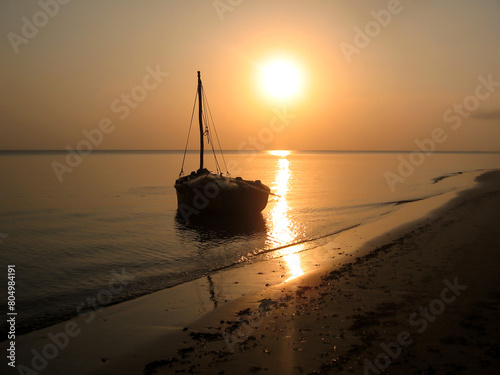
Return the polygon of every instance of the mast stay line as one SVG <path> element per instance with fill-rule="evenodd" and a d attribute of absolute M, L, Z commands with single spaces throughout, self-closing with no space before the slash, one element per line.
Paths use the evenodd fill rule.
<path fill-rule="evenodd" d="M 200 74 L 198 70 L 198 84 L 192 111 L 189 130 L 185 146 L 181 169 L 179 177 L 183 174 L 184 170 L 183 171 L 192 125 L 193 125 L 194 113 L 197 102 L 199 108 L 198 113 L 198 117 L 200 137 L 200 166 L 199 170 L 203 170 L 204 166 L 204 135 L 207 135 L 207 140 L 211 145 L 212 151 L 214 156 L 217 172 L 222 175 L 222 169 L 217 158 L 217 154 L 214 147 L 214 141 L 211 137 L 211 126 L 215 133 L 215 138 L 217 142 L 224 166 L 226 170 L 226 174 L 229 176 L 230 174 L 228 170 L 216 128 L 212 116 L 211 112 L 203 87 Z M 206 105 L 206 111 L 203 111 L 203 105 Z M 207 130 L 204 130 L 203 124 Z"/>

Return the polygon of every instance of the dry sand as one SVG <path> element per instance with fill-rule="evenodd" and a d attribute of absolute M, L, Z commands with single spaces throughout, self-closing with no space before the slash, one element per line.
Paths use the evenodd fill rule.
<path fill-rule="evenodd" d="M 240 278 L 248 282 L 238 290 L 227 289 L 225 296 L 228 301 L 211 308 L 198 304 L 195 312 L 191 306 L 189 292 L 206 281 L 200 280 L 179 288 L 174 288 L 104 309 L 88 326 L 84 316 L 72 320 L 81 330 L 39 373 L 58 374 L 318 374 L 352 373 L 357 374 L 496 374 L 500 364 L 500 346 L 498 301 L 500 296 L 499 275 L 500 171 L 484 173 L 475 188 L 460 193 L 443 207 L 448 197 L 438 197 L 413 203 L 381 220 L 349 231 L 337 238 L 334 244 L 340 247 L 329 269 L 323 268 L 285 283 L 274 283 L 282 267 L 278 261 L 266 262 L 211 276 L 217 283 Z M 49 342 L 48 335 L 64 331 L 67 322 L 18 338 L 18 363 L 32 369 L 33 347 L 41 352 Z M 234 300 L 243 287 L 245 296 Z M 327 252 L 316 249 L 317 254 L 331 254 L 332 248 Z M 430 214 L 427 210 L 441 206 Z M 314 269 L 314 261 L 308 269 Z"/>

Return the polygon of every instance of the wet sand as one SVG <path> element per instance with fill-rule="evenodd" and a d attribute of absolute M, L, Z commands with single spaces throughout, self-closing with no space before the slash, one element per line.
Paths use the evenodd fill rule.
<path fill-rule="evenodd" d="M 338 373 L 373 374 L 383 373 L 398 374 L 493 374 L 500 364 L 500 346 L 498 301 L 500 296 L 499 275 L 500 171 L 485 173 L 474 188 L 460 193 L 447 203 L 449 195 L 407 204 L 403 209 L 380 220 L 343 233 L 331 244 L 308 253 L 310 261 L 306 274 L 283 283 L 278 281 L 284 268 L 279 259 L 213 274 L 210 279 L 201 279 L 178 288 L 173 288 L 104 309 L 93 316 L 87 314 L 70 321 L 76 325 L 68 328 L 67 322 L 19 337 L 17 341 L 17 363 L 33 369 L 36 364 L 43 374 L 74 374 L 334 374 Z M 225 295 L 215 303 L 214 292 L 202 298 L 195 297 L 201 288 L 210 288 L 211 283 L 226 283 Z M 35 350 L 40 353 L 55 341 L 50 338 L 59 337 L 60 348 L 53 359 L 34 361 Z M 331 264 L 321 267 L 313 261 L 322 257 L 323 265 L 325 256 L 332 258 Z M 60 332 L 67 332 L 69 338 L 65 346 Z M 201 301 L 193 305 L 193 297 Z"/>

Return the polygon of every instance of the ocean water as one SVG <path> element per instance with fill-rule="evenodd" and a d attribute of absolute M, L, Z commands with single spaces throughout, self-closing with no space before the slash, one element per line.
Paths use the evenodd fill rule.
<path fill-rule="evenodd" d="M 306 251 L 334 240 L 334 234 L 347 228 L 370 221 L 399 208 L 406 202 L 436 195 L 461 187 L 456 174 L 500 167 L 500 154 L 446 153 L 429 155 L 410 175 L 390 189 L 384 174 L 388 171 L 396 174 L 401 157 L 408 159 L 408 153 L 307 152 L 268 152 L 254 153 L 226 152 L 225 159 L 233 176 L 262 180 L 276 195 L 271 196 L 268 205 L 260 217 L 237 221 L 221 218 L 208 224 L 189 219 L 189 223 L 178 213 L 174 183 L 179 174 L 183 154 L 176 151 L 158 152 L 95 152 L 83 158 L 81 163 L 62 175 L 60 182 L 52 166 L 53 162 L 66 163 L 67 153 L 33 152 L 18 153 L 6 152 L 0 153 L 0 251 L 2 255 L 2 268 L 6 275 L 8 263 L 16 265 L 16 300 L 18 332 L 30 331 L 71 317 L 95 304 L 102 305 L 123 301 L 198 278 L 223 268 L 240 266 L 248 262 L 259 262 L 283 255 L 283 249 L 298 249 L 289 245 L 301 243 L 300 250 Z M 188 153 L 185 172 L 197 169 L 197 153 Z M 126 280 L 126 287 L 116 287 L 115 280 Z M 1 298 L 0 308 L 6 312 L 6 298 Z M 103 289 L 108 292 L 100 294 L 100 302 L 94 300 Z"/>

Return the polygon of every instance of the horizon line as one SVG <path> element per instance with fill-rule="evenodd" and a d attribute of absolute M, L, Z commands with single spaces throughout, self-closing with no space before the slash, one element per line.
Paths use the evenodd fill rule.
<path fill-rule="evenodd" d="M 256 150 L 246 150 L 226 149 L 221 152 L 240 153 L 263 153 L 271 151 L 287 151 L 301 153 L 329 152 L 332 153 L 402 153 L 425 152 L 421 150 L 328 150 L 324 149 L 302 150 L 282 149 Z M 167 152 L 184 152 L 184 150 L 178 149 L 100 149 L 93 150 L 88 154 L 93 153 L 131 152 L 144 153 Z M 68 153 L 72 151 L 58 149 L 14 149 L 10 150 L 6 149 L 0 149 L 0 153 L 37 153 Z M 442 153 L 486 153 L 484 154 L 500 153 L 500 149 L 496 151 L 492 150 L 442 150 L 429 152 L 427 154 Z M 199 150 L 191 149 L 186 152 L 199 152 Z M 221 153 L 220 149 L 217 153 Z M 206 151 L 207 155 L 210 152 Z"/>

